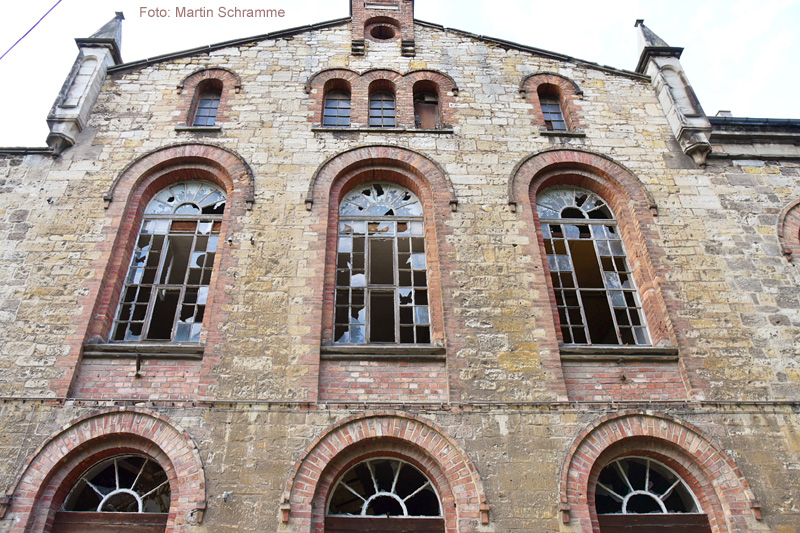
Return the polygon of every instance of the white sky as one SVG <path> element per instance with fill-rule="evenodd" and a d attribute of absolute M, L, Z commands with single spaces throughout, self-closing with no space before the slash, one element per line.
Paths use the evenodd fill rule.
<path fill-rule="evenodd" d="M 669 44 L 686 48 L 681 61 L 707 114 L 712 115 L 721 109 L 731 110 L 735 116 L 786 118 L 800 118 L 800 0 L 573 0 L 569 3 L 539 0 L 416 0 L 415 16 L 419 19 L 479 34 L 496 37 L 631 71 L 638 60 L 634 22 L 638 18 Z M 64 0 L 0 62 L 0 146 L 44 146 L 47 133 L 45 118 L 78 52 L 74 37 L 88 37 L 114 16 L 115 11 L 124 11 L 122 57 L 127 62 L 204 45 L 349 16 L 349 0 Z M 0 17 L 0 56 L 29 29 L 57 0 L 5 0 Z M 283 8 L 287 16 L 281 19 L 185 19 L 140 17 L 140 7 L 168 9 L 173 15 L 175 6 L 216 8 Z"/>

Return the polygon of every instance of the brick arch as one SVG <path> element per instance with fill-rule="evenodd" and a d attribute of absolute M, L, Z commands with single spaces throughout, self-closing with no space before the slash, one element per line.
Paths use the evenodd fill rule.
<path fill-rule="evenodd" d="M 480 478 L 476 469 L 461 446 L 436 425 L 415 415 L 392 411 L 375 411 L 349 417 L 329 427 L 307 447 L 303 456 L 293 467 L 284 496 L 284 509 L 289 509 L 288 519 L 295 523 L 299 532 L 321 531 L 328 496 L 339 476 L 357 463 L 370 457 L 386 456 L 408 460 L 426 474 L 436 487 L 442 501 L 447 533 L 477 531 L 478 525 L 488 523 L 488 506 Z"/>
<path fill-rule="evenodd" d="M 570 448 L 560 476 L 560 495 L 562 522 L 568 523 L 578 531 L 600 531 L 592 502 L 597 479 L 602 468 L 615 459 L 632 455 L 651 457 L 674 469 L 689 485 L 708 517 L 714 533 L 757 531 L 769 529 L 756 521 L 761 519 L 760 510 L 747 481 L 732 459 L 717 445 L 707 438 L 699 428 L 670 416 L 646 411 L 625 411 L 605 416 L 591 424 L 580 433 Z"/>
<path fill-rule="evenodd" d="M 181 124 L 191 125 L 197 103 L 198 88 L 207 83 L 215 81 L 222 86 L 221 95 L 217 115 L 217 122 L 227 120 L 232 106 L 230 102 L 241 90 L 242 84 L 240 76 L 231 69 L 222 67 L 200 69 L 187 76 L 177 87 L 177 93 L 181 99 L 177 107 L 180 112 L 172 119 Z"/>
<path fill-rule="evenodd" d="M 233 221 L 243 215 L 246 208 L 250 208 L 254 199 L 254 188 L 252 172 L 246 162 L 234 152 L 210 144 L 198 143 L 182 143 L 161 148 L 138 158 L 125 167 L 117 177 L 104 197 L 108 209 L 107 217 L 119 221 L 118 225 L 109 225 L 105 231 L 108 245 L 97 262 L 97 271 L 104 272 L 102 281 L 98 285 L 87 306 L 91 311 L 86 338 L 91 342 L 104 342 L 110 331 L 126 272 L 138 233 L 145 207 L 153 195 L 171 183 L 193 179 L 203 179 L 216 184 L 226 190 L 228 201 L 222 227 L 222 235 L 234 228 Z M 219 266 L 215 266 L 215 271 L 220 272 L 234 260 L 222 252 Z M 211 290 L 208 305 L 212 309 L 215 291 Z M 126 202 L 114 201 L 124 195 Z"/>
<path fill-rule="evenodd" d="M 444 345 L 444 310 L 442 294 L 442 276 L 447 274 L 440 269 L 441 259 L 440 250 L 447 246 L 445 236 L 449 230 L 445 225 L 443 214 L 457 205 L 450 180 L 438 164 L 419 153 L 393 146 L 367 146 L 353 149 L 339 154 L 331 158 L 320 167 L 312 178 L 306 198 L 306 209 L 317 209 L 326 216 L 319 226 L 321 233 L 333 237 L 319 244 L 318 251 L 321 257 L 325 257 L 325 271 L 320 289 L 326 298 L 321 314 L 323 343 L 333 343 L 333 304 L 332 300 L 335 290 L 335 263 L 340 199 L 353 187 L 372 181 L 390 181 L 411 189 L 418 197 L 422 205 L 425 224 L 425 235 L 429 269 L 429 294 L 433 344 Z"/>
<path fill-rule="evenodd" d="M 662 257 L 663 253 L 658 245 L 659 237 L 654 218 L 656 210 L 654 201 L 642 183 L 631 171 L 608 157 L 585 150 L 565 150 L 556 148 L 542 151 L 532 155 L 517 165 L 509 180 L 509 204 L 514 212 L 522 204 L 524 210 L 530 210 L 535 230 L 538 235 L 538 215 L 535 208 L 535 197 L 541 191 L 554 185 L 574 185 L 596 193 L 607 202 L 615 215 L 628 256 L 629 263 L 638 289 L 654 346 L 676 346 L 675 332 L 668 314 L 661 286 L 666 278 L 662 266 L 654 264 L 650 257 Z M 546 257 L 543 244 L 539 244 L 538 256 Z M 557 309 L 553 308 L 555 324 L 559 323 Z M 555 334 L 560 338 L 561 330 L 557 327 Z M 549 270 L 544 260 L 546 272 L 549 279 Z"/>
<path fill-rule="evenodd" d="M 166 529 L 167 533 L 181 530 L 188 520 L 201 522 L 206 505 L 204 467 L 197 447 L 189 434 L 182 428 L 162 415 L 146 409 L 122 407 L 93 413 L 77 419 L 47 439 L 25 463 L 16 479 L 11 492 L 12 501 L 7 517 L 17 522 L 10 532 L 47 531 L 72 486 L 89 467 L 108 457 L 125 453 L 139 453 L 154 459 L 163 468 L 169 479 L 172 500 Z"/>
<path fill-rule="evenodd" d="M 545 123 L 538 91 L 540 86 L 551 85 L 556 88 L 564 117 L 566 121 L 568 130 L 571 131 L 584 128 L 583 118 L 578 107 L 575 102 L 583 97 L 583 92 L 577 84 L 572 80 L 556 73 L 550 72 L 541 72 L 526 76 L 521 82 L 519 87 L 520 95 L 532 104 L 531 112 L 534 116 L 536 124 L 544 129 Z"/>
<path fill-rule="evenodd" d="M 777 233 L 781 246 L 781 250 L 790 262 L 795 263 L 800 269 L 800 200 L 795 200 L 782 210 L 778 218 Z"/>

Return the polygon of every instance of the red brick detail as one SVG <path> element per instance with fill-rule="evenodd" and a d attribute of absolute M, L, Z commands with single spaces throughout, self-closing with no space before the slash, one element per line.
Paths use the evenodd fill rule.
<path fill-rule="evenodd" d="M 531 255 L 541 257 L 547 280 L 550 276 L 543 240 L 541 234 L 535 200 L 537 194 L 549 187 L 559 185 L 573 185 L 593 191 L 606 201 L 616 217 L 642 303 L 654 346 L 676 346 L 676 338 L 662 292 L 662 285 L 666 284 L 665 267 L 659 264 L 665 253 L 658 244 L 660 240 L 653 216 L 655 205 L 643 185 L 632 172 L 605 156 L 586 151 L 552 149 L 536 153 L 520 164 L 512 175 L 509 187 L 510 202 L 516 204 L 518 200 L 531 212 L 539 245 L 537 251 Z M 550 284 L 553 315 L 559 340 L 561 335 L 555 300 Z"/>
<path fill-rule="evenodd" d="M 176 105 L 180 113 L 174 116 L 173 121 L 180 124 L 192 125 L 199 94 L 198 87 L 202 84 L 215 81 L 222 85 L 221 97 L 216 118 L 216 125 L 229 120 L 235 94 L 241 91 L 241 80 L 235 72 L 224 68 L 212 68 L 210 69 L 203 69 L 193 73 L 184 79 L 177 89 L 180 96 L 180 102 Z"/>
<path fill-rule="evenodd" d="M 91 414 L 76 420 L 48 439 L 26 462 L 8 494 L 12 497 L 8 518 L 15 524 L 10 531 L 16 533 L 27 531 L 49 531 L 55 516 L 73 485 L 88 468 L 105 458 L 125 453 L 136 453 L 148 456 L 158 462 L 168 476 L 172 500 L 166 529 L 168 533 L 183 531 L 187 517 L 199 509 L 205 509 L 205 475 L 200 454 L 188 433 L 163 415 L 142 408 L 116 408 Z"/>
<path fill-rule="evenodd" d="M 756 522 L 750 504 L 755 499 L 747 481 L 731 458 L 693 425 L 668 416 L 647 411 L 628 411 L 609 415 L 590 425 L 575 439 L 561 473 L 561 485 L 560 494 L 562 509 L 568 508 L 571 526 L 577 531 L 599 532 L 599 526 L 593 503 L 597 479 L 602 469 L 613 460 L 627 456 L 642 456 L 656 459 L 676 471 L 687 483 L 698 499 L 701 507 L 708 516 L 714 533 L 759 531 L 768 529 Z"/>
<path fill-rule="evenodd" d="M 233 152 L 209 144 L 187 143 L 162 148 L 139 158 L 127 166 L 116 179 L 107 196 L 110 202 L 106 215 L 108 222 L 103 231 L 104 240 L 96 245 L 97 259 L 93 261 L 92 268 L 97 274 L 86 282 L 88 293 L 79 300 L 84 312 L 75 319 L 76 335 L 68 338 L 70 354 L 61 358 L 57 364 L 66 369 L 64 379 L 52 383 L 56 396 L 68 396 L 71 390 L 82 390 L 81 397 L 89 397 L 90 383 L 76 383 L 78 362 L 84 342 L 104 342 L 108 339 L 145 207 L 154 194 L 169 184 L 189 179 L 205 179 L 225 188 L 228 199 L 221 230 L 222 237 L 239 232 L 248 202 L 252 200 L 252 182 L 246 163 Z M 224 274 L 236 267 L 236 261 L 227 250 L 228 246 L 221 246 L 212 277 L 201 342 L 221 348 L 226 340 L 219 330 L 219 325 L 227 322 L 225 306 L 233 279 Z M 209 390 L 217 381 L 210 369 L 219 359 L 219 353 L 205 355 L 201 367 L 196 363 L 183 363 L 181 372 L 187 372 L 192 376 L 187 383 L 199 383 L 193 389 L 196 398 L 209 398 Z M 120 364 L 106 361 L 103 365 L 116 366 L 115 375 L 101 376 L 89 368 L 83 375 L 88 378 L 95 376 L 107 381 L 114 379 L 132 388 L 129 363 Z M 139 394 L 148 395 L 147 389 L 161 386 L 172 387 L 169 383 L 176 375 L 165 375 L 164 379 L 146 386 Z M 181 398 L 188 392 L 186 387 L 182 387 Z M 98 387 L 103 388 L 110 385 L 98 383 Z M 154 374 L 143 383 L 155 378 Z M 117 392 L 110 397 L 121 396 Z"/>
<path fill-rule="evenodd" d="M 441 499 L 447 533 L 468 533 L 479 530 L 481 504 L 486 504 L 486 497 L 476 469 L 461 446 L 431 422 L 409 414 L 391 411 L 372 411 L 344 419 L 330 427 L 307 448 L 303 458 L 294 465 L 284 494 L 291 505 L 290 524 L 292 531 L 322 533 L 327 499 L 338 478 L 354 465 L 370 457 L 395 457 L 408 461 L 425 473 L 434 485 Z"/>
<path fill-rule="evenodd" d="M 545 129 L 545 123 L 539 96 L 539 90 L 540 86 L 548 85 L 553 96 L 558 96 L 563 114 L 569 131 L 585 128 L 582 115 L 575 101 L 581 99 L 583 94 L 579 87 L 571 80 L 554 73 L 538 73 L 525 77 L 520 85 L 520 92 L 532 105 L 531 112 L 535 118 L 535 123 Z"/>
<path fill-rule="evenodd" d="M 406 40 L 414 40 L 415 36 L 413 17 L 413 0 L 351 0 L 351 33 L 352 39 L 364 39 L 369 38 L 366 30 L 379 23 L 387 23 L 391 21 L 392 26 L 399 29 L 399 39 Z M 370 4 L 371 8 L 367 9 L 366 4 Z M 397 40 L 397 36 L 392 40 Z"/>
<path fill-rule="evenodd" d="M 781 213 L 778 220 L 778 236 L 780 241 L 783 254 L 786 255 L 789 261 L 796 264 L 800 269 L 800 200 L 796 200 L 784 209 Z"/>
<path fill-rule="evenodd" d="M 413 96 L 414 85 L 419 82 L 428 81 L 436 86 L 438 94 L 442 125 L 451 127 L 455 122 L 455 96 L 458 92 L 458 88 L 453 78 L 434 70 L 415 70 L 402 74 L 392 70 L 380 69 L 369 70 L 360 74 L 348 69 L 326 69 L 315 74 L 307 81 L 306 90 L 310 94 L 308 120 L 315 125 L 321 125 L 325 94 L 329 90 L 341 89 L 340 85 L 348 85 L 351 95 L 351 127 L 368 127 L 369 95 L 373 90 L 389 90 L 395 94 L 396 116 L 396 127 L 415 128 Z"/>
<path fill-rule="evenodd" d="M 444 361 L 424 362 L 413 362 L 392 360 L 386 361 L 322 361 L 320 367 L 320 401 L 333 401 L 346 402 L 350 401 L 447 402 L 447 373 Z"/>
<path fill-rule="evenodd" d="M 687 399 L 686 389 L 680 369 L 676 362 L 585 362 L 570 362 L 564 361 L 562 367 L 569 398 L 572 401 L 648 401 Z"/>
<path fill-rule="evenodd" d="M 122 358 L 117 357 L 108 359 L 86 358 L 82 360 L 71 396 L 77 399 L 113 398 L 131 400 L 161 400 L 184 401 L 196 400 L 200 396 L 207 396 L 207 391 L 203 379 L 203 362 L 199 360 L 182 360 L 149 358 L 141 360 L 141 367 L 137 375 L 135 358 Z"/>

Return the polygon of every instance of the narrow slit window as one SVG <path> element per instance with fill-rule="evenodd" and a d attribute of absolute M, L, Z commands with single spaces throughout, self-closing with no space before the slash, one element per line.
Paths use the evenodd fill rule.
<path fill-rule="evenodd" d="M 572 187 L 555 187 L 546 190 L 537 197 L 537 206 L 564 343 L 570 344 L 647 345 L 650 339 L 638 293 L 613 213 L 599 196 L 589 191 Z"/>
<path fill-rule="evenodd" d="M 158 192 L 148 204 L 132 256 L 112 334 L 112 341 L 135 342 L 151 341 L 166 342 L 198 342 L 209 293 L 209 285 L 219 242 L 219 235 L 226 199 L 224 191 L 217 186 L 205 181 L 188 181 L 174 184 Z"/>
<path fill-rule="evenodd" d="M 430 344 L 431 339 L 425 243 L 422 207 L 418 198 L 410 190 L 392 183 L 378 182 L 358 186 L 346 195 L 340 205 L 336 273 L 336 287 L 334 321 L 334 342 L 345 344 L 382 343 L 407 344 Z"/>

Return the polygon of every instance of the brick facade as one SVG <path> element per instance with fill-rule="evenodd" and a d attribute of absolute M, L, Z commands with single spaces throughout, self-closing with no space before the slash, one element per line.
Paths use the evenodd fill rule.
<path fill-rule="evenodd" d="M 0 150 L 0 492 L 0 531 L 47 531 L 73 483 L 91 466 L 110 456 L 133 452 L 154 459 L 168 475 L 172 495 L 167 530 L 193 532 L 321 532 L 331 490 L 346 471 L 366 458 L 397 458 L 423 471 L 441 499 L 446 532 L 599 531 L 594 497 L 600 470 L 623 457 L 650 457 L 675 471 L 695 494 L 715 533 L 796 530 L 800 371 L 796 357 L 800 319 L 800 210 L 800 144 L 796 125 L 707 117 L 711 150 L 701 167 L 680 147 L 651 78 L 412 20 L 414 3 L 406 0 L 353 1 L 351 19 L 111 68 L 84 131 L 57 158 L 44 150 Z M 422 207 L 432 343 L 340 346 L 333 341 L 339 207 L 345 194 L 372 181 L 390 181 L 414 191 Z M 166 184 L 207 179 L 228 193 L 199 343 L 108 342 L 146 205 Z M 615 216 L 652 339 L 647 346 L 564 345 L 536 203 L 537 195 L 556 184 L 583 187 L 603 198 Z M 217 79 L 224 87 L 214 129 L 188 127 L 199 83 Z M 396 98 L 397 128 L 367 128 L 369 90 L 392 88 Z M 351 92 L 351 127 L 321 127 L 325 91 L 346 89 Z M 545 131 L 537 87 L 557 86 L 569 132 Z M 440 129 L 415 128 L 414 89 L 439 92 Z"/>

